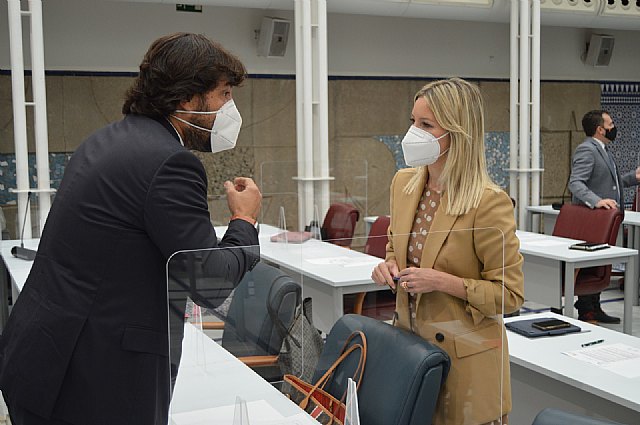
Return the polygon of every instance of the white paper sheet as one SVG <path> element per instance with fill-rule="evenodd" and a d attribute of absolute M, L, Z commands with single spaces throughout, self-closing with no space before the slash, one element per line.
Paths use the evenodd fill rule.
<path fill-rule="evenodd" d="M 516 232 L 517 237 L 522 241 L 528 241 L 544 239 L 546 238 L 546 234 L 532 233 L 524 233 Z"/>
<path fill-rule="evenodd" d="M 357 265 L 361 265 L 362 261 L 355 258 L 344 256 L 339 257 L 335 257 L 313 258 L 309 258 L 304 260 L 312 264 L 316 264 L 320 266 L 347 266 L 355 264 Z"/>
<path fill-rule="evenodd" d="M 630 378 L 635 378 L 640 376 L 640 348 L 632 347 L 618 342 L 617 344 L 603 345 L 588 347 L 563 353 L 579 360 L 593 364 L 625 377 Z"/>
<path fill-rule="evenodd" d="M 537 246 L 542 247 L 567 245 L 566 241 L 548 240 L 545 239 L 541 240 L 537 240 L 529 242 L 527 242 L 528 247 L 529 246 Z"/>
<path fill-rule="evenodd" d="M 372 267 L 378 264 L 384 260 L 380 259 L 376 258 L 376 259 L 355 261 L 347 264 L 344 264 L 344 267 L 353 267 L 366 266 L 370 266 Z"/>

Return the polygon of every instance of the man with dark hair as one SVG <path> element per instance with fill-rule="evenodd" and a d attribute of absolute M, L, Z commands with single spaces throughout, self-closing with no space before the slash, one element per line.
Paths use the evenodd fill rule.
<path fill-rule="evenodd" d="M 583 129 L 587 137 L 576 149 L 573 156 L 571 174 L 569 181 L 569 188 L 572 194 L 572 203 L 577 204 L 582 204 L 592 208 L 619 208 L 624 211 L 623 187 L 637 185 L 640 180 L 640 167 L 634 171 L 621 175 L 607 146 L 616 139 L 617 130 L 609 113 L 602 110 L 593 110 L 585 114 L 582 120 Z M 579 296 L 575 306 L 578 310 L 580 320 L 592 322 L 613 323 L 620 323 L 620 319 L 606 314 L 602 309 L 600 303 L 600 294 Z"/>
<path fill-rule="evenodd" d="M 224 183 L 231 217 L 227 231 L 219 243 L 211 223 L 207 200 L 207 178 L 203 165 L 190 150 L 216 152 L 234 147 L 242 121 L 232 97 L 232 89 L 243 81 L 247 72 L 239 60 L 216 43 L 201 35 L 182 33 L 161 37 L 152 44 L 141 63 L 139 74 L 128 93 L 123 108 L 124 118 L 95 132 L 78 147 L 71 158 L 47 220 L 32 269 L 0 339 L 0 385 L 14 425 L 70 424 L 81 425 L 108 424 L 167 425 L 171 387 L 180 357 L 173 347 L 181 344 L 185 295 L 167 299 L 167 281 L 185 271 L 193 278 L 196 268 L 182 270 L 179 265 L 199 261 L 197 271 L 207 278 L 189 282 L 189 297 L 209 305 L 218 304 L 259 258 L 255 250 L 238 248 L 259 245 L 255 225 L 261 204 L 261 192 L 250 178 L 240 177 Z M 168 263 L 177 251 L 222 247 L 182 262 Z M 202 293 L 216 293 L 218 298 L 203 297 Z M 169 345 L 169 320 L 173 340 Z"/>

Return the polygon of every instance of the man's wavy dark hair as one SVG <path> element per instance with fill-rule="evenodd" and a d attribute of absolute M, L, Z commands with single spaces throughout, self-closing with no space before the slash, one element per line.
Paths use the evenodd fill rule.
<path fill-rule="evenodd" d="M 139 75 L 127 92 L 122 109 L 123 114 L 139 114 L 155 118 L 167 116 L 176 110 L 179 102 L 189 100 L 195 95 L 202 95 L 216 87 L 220 81 L 228 81 L 233 87 L 238 85 L 246 78 L 246 69 L 237 57 L 227 51 L 219 44 L 200 34 L 182 33 L 175 33 L 157 39 L 149 48 L 140 66 Z"/>

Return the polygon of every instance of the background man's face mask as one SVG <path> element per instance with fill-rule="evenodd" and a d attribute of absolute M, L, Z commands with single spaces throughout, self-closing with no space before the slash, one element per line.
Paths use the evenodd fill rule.
<path fill-rule="evenodd" d="M 446 153 L 448 149 L 444 152 L 440 153 L 440 147 L 439 140 L 449 134 L 449 131 L 437 138 L 428 132 L 412 125 L 409 129 L 402 141 L 402 148 L 406 164 L 413 167 L 430 165 L 436 162 L 438 158 Z"/>
<path fill-rule="evenodd" d="M 609 129 L 605 129 L 605 136 L 608 140 L 612 142 L 615 141 L 617 134 L 617 127 L 613 126 L 615 127 L 613 127 Z"/>
<path fill-rule="evenodd" d="M 172 115 L 174 118 L 190 126 L 210 133 L 211 145 L 211 152 L 215 153 L 234 148 L 242 125 L 242 119 L 233 99 L 228 101 L 217 111 L 196 111 L 176 110 L 176 112 L 206 115 L 216 114 L 215 120 L 211 129 L 209 129 L 196 125 L 174 115 Z"/>

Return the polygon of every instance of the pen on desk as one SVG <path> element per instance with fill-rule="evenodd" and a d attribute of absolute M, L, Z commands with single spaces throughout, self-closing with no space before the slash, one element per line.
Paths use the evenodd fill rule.
<path fill-rule="evenodd" d="M 598 344 L 604 342 L 604 339 L 599 339 L 601 340 L 597 340 L 585 343 L 580 346 L 585 347 L 586 347 Z"/>

